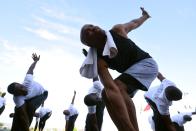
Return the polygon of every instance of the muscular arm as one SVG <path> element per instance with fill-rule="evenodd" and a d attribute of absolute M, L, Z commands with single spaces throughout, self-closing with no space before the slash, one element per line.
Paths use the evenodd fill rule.
<path fill-rule="evenodd" d="M 134 19 L 129 22 L 122 24 L 115 25 L 112 29 L 113 30 L 120 34 L 121 35 L 125 37 L 127 37 L 127 34 L 131 31 L 137 28 L 143 24 L 149 17 L 150 19 L 150 16 L 147 11 L 145 11 L 143 7 L 140 7 L 140 8 L 142 12 L 142 16 L 136 19 Z"/>
<path fill-rule="evenodd" d="M 41 57 L 36 55 L 38 54 L 34 53 L 32 54 L 32 58 L 34 61 L 29 68 L 27 72 L 27 74 L 33 74 L 33 71 L 36 65 L 40 58 Z"/>
<path fill-rule="evenodd" d="M 104 86 L 107 87 L 116 86 L 116 84 L 115 84 L 113 79 L 109 72 L 108 67 L 107 69 L 107 65 L 104 60 L 100 59 L 98 61 L 98 72 L 101 80 Z"/>
<path fill-rule="evenodd" d="M 166 115 L 162 116 L 162 118 L 168 130 L 169 131 L 176 131 L 175 127 L 172 123 L 170 116 L 171 115 Z"/>

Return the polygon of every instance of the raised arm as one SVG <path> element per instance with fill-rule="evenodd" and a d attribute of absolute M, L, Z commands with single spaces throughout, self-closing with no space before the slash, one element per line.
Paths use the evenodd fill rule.
<path fill-rule="evenodd" d="M 33 71 L 36 65 L 40 58 L 40 54 L 38 57 L 36 53 L 33 53 L 32 56 L 32 58 L 34 61 L 29 68 L 27 72 L 27 74 L 33 74 Z"/>
<path fill-rule="evenodd" d="M 134 19 L 129 22 L 122 24 L 115 25 L 113 28 L 113 30 L 117 31 L 117 32 L 122 34 L 120 35 L 126 36 L 127 38 L 127 34 L 134 29 L 138 28 L 140 26 L 149 18 L 150 18 L 150 16 L 146 10 L 145 11 L 143 7 L 140 7 L 140 8 L 142 12 L 142 16 L 136 19 Z"/>
<path fill-rule="evenodd" d="M 166 79 L 159 71 L 157 77 L 160 81 L 161 81 L 165 79 Z"/>
<path fill-rule="evenodd" d="M 75 89 L 74 92 L 74 93 L 71 104 L 74 104 L 76 93 Z"/>

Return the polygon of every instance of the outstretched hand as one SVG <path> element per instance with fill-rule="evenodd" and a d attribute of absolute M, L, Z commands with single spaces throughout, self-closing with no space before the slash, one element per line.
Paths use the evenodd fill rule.
<path fill-rule="evenodd" d="M 147 18 L 150 18 L 151 17 L 146 10 L 142 7 L 139 8 L 142 10 L 142 14 L 143 16 L 147 16 Z"/>
<path fill-rule="evenodd" d="M 84 55 L 86 57 L 88 53 L 86 50 L 87 49 L 82 49 L 82 52 Z"/>
<path fill-rule="evenodd" d="M 74 94 L 76 94 L 76 91 L 74 89 Z"/>
<path fill-rule="evenodd" d="M 39 61 L 40 58 L 40 54 L 39 56 L 35 53 L 32 54 L 32 59 L 35 61 Z"/>

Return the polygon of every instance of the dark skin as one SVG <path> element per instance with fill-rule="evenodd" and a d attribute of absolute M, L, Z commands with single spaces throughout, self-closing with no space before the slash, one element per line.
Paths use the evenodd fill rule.
<path fill-rule="evenodd" d="M 99 131 L 98 125 L 97 122 L 97 118 L 95 113 L 91 114 L 88 113 L 87 118 L 88 119 L 89 118 L 88 122 L 91 124 L 88 124 L 92 126 L 87 128 L 89 129 L 89 128 L 93 131 Z M 84 55 L 86 57 L 88 53 L 85 49 L 82 49 L 82 52 Z M 93 78 L 93 82 L 98 81 L 99 81 L 98 75 L 97 77 L 95 77 Z M 95 95 L 91 95 L 91 99 L 92 99 L 96 100 L 97 98 L 97 96 Z"/>
<path fill-rule="evenodd" d="M 161 115 L 162 120 L 163 120 L 165 125 L 167 126 L 168 130 L 169 131 L 176 131 L 176 130 L 173 124 L 172 123 L 170 116 L 171 115 Z M 157 76 L 157 77 L 161 82 L 165 79 L 167 79 L 159 72 Z"/>
<path fill-rule="evenodd" d="M 28 115 L 28 111 L 27 108 L 31 109 L 31 105 L 29 104 L 24 103 L 23 105 L 18 108 L 15 108 L 15 112 L 13 121 L 12 126 L 12 131 L 18 131 L 18 124 L 17 124 L 18 122 L 21 123 L 19 128 L 23 131 L 29 131 L 30 121 L 29 122 L 30 117 L 33 117 L 34 113 L 29 113 L 33 115 L 31 116 Z M 15 87 L 14 94 L 12 95 L 17 96 L 23 96 L 27 95 L 27 91 L 25 86 L 19 83 L 15 83 Z M 36 55 L 38 54 L 34 53 L 32 55 L 33 62 L 34 61 L 30 66 L 27 72 L 27 74 L 32 74 L 33 76 L 33 71 L 36 65 L 40 58 L 41 57 Z"/>
<path fill-rule="evenodd" d="M 126 84 L 119 80 L 118 79 L 114 80 L 113 79 L 108 70 L 108 68 L 107 64 L 104 60 L 100 59 L 98 59 L 98 70 L 99 76 L 104 86 L 104 89 L 102 95 L 108 111 L 112 119 L 119 131 L 137 131 L 139 130 L 136 117 L 136 113 L 133 101 L 130 98 L 127 92 L 127 88 Z M 98 52 L 102 52 L 104 48 L 106 41 L 107 37 L 104 30 L 97 26 L 91 25 L 92 24 L 87 24 L 85 25 L 84 25 L 81 31 L 81 42 L 85 45 L 89 46 L 90 47 L 96 48 Z M 118 24 L 113 26 L 112 30 L 125 38 L 128 38 L 128 33 L 142 25 L 150 16 L 141 6 L 142 16 L 129 22 L 122 24 Z M 119 112 L 121 112 L 120 116 Z"/>
<path fill-rule="evenodd" d="M 69 127 L 69 120 L 66 120 L 65 131 L 68 131 Z M 74 92 L 74 94 L 72 98 L 71 104 L 74 104 L 76 93 L 75 89 Z M 65 115 L 69 115 L 70 114 L 69 110 L 64 110 L 63 113 Z"/>

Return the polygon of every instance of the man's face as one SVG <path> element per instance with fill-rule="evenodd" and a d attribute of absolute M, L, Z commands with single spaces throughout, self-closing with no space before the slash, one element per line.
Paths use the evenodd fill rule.
<path fill-rule="evenodd" d="M 24 85 L 17 83 L 15 85 L 14 92 L 14 96 L 22 96 L 20 95 L 24 96 L 27 95 L 28 91 L 27 93 L 27 89 Z"/>
<path fill-rule="evenodd" d="M 90 47 L 95 47 L 95 48 L 99 46 L 100 45 L 97 45 L 101 37 L 103 37 L 104 33 L 105 35 L 104 30 L 103 31 L 100 27 L 89 24 L 87 24 L 83 26 L 81 33 L 81 41 L 86 45 Z"/>

